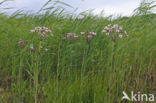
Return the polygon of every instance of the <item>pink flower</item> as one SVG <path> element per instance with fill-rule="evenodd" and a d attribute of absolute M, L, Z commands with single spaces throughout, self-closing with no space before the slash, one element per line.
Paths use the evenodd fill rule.
<path fill-rule="evenodd" d="M 86 33 L 84 32 L 79 32 L 83 35 Z"/>
<path fill-rule="evenodd" d="M 43 30 L 48 30 L 48 28 L 44 26 L 43 27 L 42 26 Z"/>
<path fill-rule="evenodd" d="M 86 38 L 87 45 L 88 44 L 91 42 L 91 37 L 92 39 L 93 35 L 87 35 Z"/>
<path fill-rule="evenodd" d="M 118 28 L 121 30 L 124 28 L 121 26 Z"/>
<path fill-rule="evenodd" d="M 69 38 L 73 36 L 73 33 L 67 33 L 66 37 L 67 35 L 67 38 Z"/>
<path fill-rule="evenodd" d="M 42 26 L 44 27 L 37 26 L 39 27 L 35 27 L 32 31 L 31 29 L 31 32 L 35 32 L 39 37 L 40 40 L 43 40 L 43 37 L 48 37 L 48 33 L 51 33 L 52 31 L 46 27 Z"/>
<path fill-rule="evenodd" d="M 118 24 L 114 24 L 112 28 L 118 29 L 116 28 L 118 28 Z"/>
<path fill-rule="evenodd" d="M 38 31 L 42 30 L 42 28 L 38 26 L 39 27 L 35 27 L 35 30 L 39 30 Z"/>
<path fill-rule="evenodd" d="M 24 44 L 25 41 L 21 39 L 19 39 L 18 43 L 21 49 L 23 49 L 25 47 Z"/>
<path fill-rule="evenodd" d="M 78 38 L 78 35 L 74 33 L 68 33 L 64 35 L 64 39 L 70 38 L 74 38 L 72 37 L 77 38 Z"/>
<path fill-rule="evenodd" d="M 92 38 L 92 35 L 87 35 L 87 38 Z"/>
<path fill-rule="evenodd" d="M 96 35 L 96 32 L 90 32 L 91 35 Z"/>
<path fill-rule="evenodd" d="M 108 25 L 104 28 L 102 32 L 106 34 L 106 36 L 110 37 L 114 43 L 116 39 L 116 37 L 117 37 L 121 39 L 122 37 L 123 39 L 123 35 L 118 33 L 124 33 L 124 35 L 128 36 L 126 31 L 123 31 L 123 27 L 121 25 L 120 28 L 118 24 L 114 24 L 113 26 L 110 24 Z"/>
<path fill-rule="evenodd" d="M 78 38 L 78 35 L 74 35 L 74 38 Z"/>
<path fill-rule="evenodd" d="M 120 34 L 119 37 L 120 39 L 124 36 Z"/>
<path fill-rule="evenodd" d="M 24 41 L 21 39 L 20 38 L 18 44 L 20 45 L 24 44 Z"/>
<path fill-rule="evenodd" d="M 48 36 L 47 35 L 46 31 L 45 33 L 44 31 L 41 35 L 44 37 Z"/>
<path fill-rule="evenodd" d="M 51 33 L 52 31 L 51 30 L 47 31 Z"/>
<path fill-rule="evenodd" d="M 118 33 L 121 31 L 118 29 L 115 31 Z"/>
<path fill-rule="evenodd" d="M 32 33 L 36 32 L 36 30 L 31 30 Z"/>
<path fill-rule="evenodd" d="M 112 32 L 112 29 L 109 29 L 109 32 Z"/>
<path fill-rule="evenodd" d="M 104 33 L 108 31 L 104 30 L 102 32 Z"/>
<path fill-rule="evenodd" d="M 47 30 L 49 29 L 45 30 L 45 32 L 50 33 L 51 33 L 51 30 Z"/>
<path fill-rule="evenodd" d="M 33 51 L 35 50 L 32 43 L 31 45 L 30 43 L 30 50 Z"/>
<path fill-rule="evenodd" d="M 127 35 L 127 32 L 125 31 L 124 30 L 124 34 Z"/>
<path fill-rule="evenodd" d="M 109 30 L 109 28 L 107 26 L 103 29 L 108 30 Z"/>

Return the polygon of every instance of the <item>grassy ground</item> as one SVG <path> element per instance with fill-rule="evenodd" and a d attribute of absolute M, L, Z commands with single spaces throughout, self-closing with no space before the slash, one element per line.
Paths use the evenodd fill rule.
<path fill-rule="evenodd" d="M 156 14 L 151 14 L 142 16 L 122 17 L 115 20 L 110 20 L 110 18 L 106 18 L 86 15 L 81 19 L 69 17 L 65 18 L 61 15 L 47 14 L 38 16 L 25 14 L 23 15 L 14 15 L 9 17 L 1 13 L 0 18 L 0 71 L 0 103 L 129 103 L 125 101 L 121 101 L 122 95 L 122 91 L 129 93 L 132 91 L 144 93 L 154 93 L 156 90 L 156 50 Z M 122 28 L 127 31 L 129 37 L 120 39 L 114 42 L 103 33 L 102 30 L 107 24 L 118 24 L 124 27 Z M 48 49 L 47 53 L 38 49 L 38 45 L 41 43 L 35 34 L 30 32 L 30 30 L 37 26 L 45 26 L 52 30 L 53 36 L 46 38 L 41 44 Z M 86 43 L 86 39 L 79 33 L 83 31 L 96 31 L 97 35 L 93 37 L 89 44 Z M 69 33 L 70 31 L 79 35 L 79 39 L 75 39 L 71 41 L 63 39 L 65 33 Z M 18 44 L 20 37 L 24 40 L 28 40 L 24 49 L 21 50 Z M 33 52 L 28 51 L 30 44 L 34 44 L 35 51 Z"/>

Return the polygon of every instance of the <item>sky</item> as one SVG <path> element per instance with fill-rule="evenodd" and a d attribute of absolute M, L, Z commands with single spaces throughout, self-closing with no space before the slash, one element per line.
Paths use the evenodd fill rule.
<path fill-rule="evenodd" d="M 103 10 L 104 10 L 104 14 L 107 15 L 112 15 L 110 14 L 117 15 L 119 14 L 125 16 L 131 15 L 134 9 L 138 7 L 141 1 L 142 0 L 59 0 L 66 3 L 72 6 L 74 9 L 68 7 L 64 7 L 66 8 L 66 10 L 70 11 L 71 9 L 71 11 L 77 8 L 79 9 L 77 11 L 78 13 L 86 10 L 94 9 L 94 14 L 98 14 Z M 48 0 L 14 0 L 13 2 L 9 2 L 9 5 L 6 6 L 17 8 L 15 9 L 29 10 L 34 11 L 34 12 L 40 9 Z"/>

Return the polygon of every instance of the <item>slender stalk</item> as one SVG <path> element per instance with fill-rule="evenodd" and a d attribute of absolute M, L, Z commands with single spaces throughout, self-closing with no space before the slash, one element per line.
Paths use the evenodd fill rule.
<path fill-rule="evenodd" d="M 40 62 L 39 58 L 40 60 L 39 56 L 40 52 L 41 52 L 40 46 L 41 48 L 42 42 L 41 40 L 39 43 L 39 45 L 38 49 L 39 55 L 38 53 L 35 54 L 35 61 L 36 63 L 34 73 L 34 78 L 35 92 L 35 103 L 38 103 L 38 83 L 39 69 Z"/>
<path fill-rule="evenodd" d="M 115 70 L 114 69 L 114 57 L 115 49 L 115 45 L 114 41 L 112 45 L 112 49 L 111 62 L 111 71 Z"/>
<path fill-rule="evenodd" d="M 60 61 L 59 63 L 60 59 L 60 53 L 59 55 L 60 51 L 60 45 L 59 43 L 58 51 L 58 55 L 57 59 L 58 57 L 57 70 L 57 96 L 55 97 L 58 97 L 59 93 L 59 75 L 60 77 L 59 71 Z"/>
<path fill-rule="evenodd" d="M 34 75 L 35 77 L 34 81 L 35 87 L 35 103 L 39 102 L 38 101 L 38 73 L 39 75 L 38 70 L 38 66 L 39 68 L 38 64 L 38 56 L 36 60 L 37 60 L 36 62 L 36 66 L 34 71 L 35 71 Z"/>
<path fill-rule="evenodd" d="M 19 94 L 18 92 L 19 96 L 19 103 L 22 102 L 21 96 L 22 94 L 21 95 L 22 91 L 21 85 L 22 83 L 22 68 L 23 62 L 22 55 L 22 51 L 20 54 L 20 64 L 18 77 L 19 85 L 18 83 L 19 89 Z"/>

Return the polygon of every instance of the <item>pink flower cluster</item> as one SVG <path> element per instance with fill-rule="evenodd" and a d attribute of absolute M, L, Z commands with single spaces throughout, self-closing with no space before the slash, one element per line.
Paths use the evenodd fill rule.
<path fill-rule="evenodd" d="M 24 49 L 26 45 L 27 40 L 19 39 L 18 43 L 20 47 L 20 49 Z M 29 52 L 30 51 L 32 52 L 35 51 L 33 44 L 30 44 Z"/>
<path fill-rule="evenodd" d="M 40 26 L 36 27 L 34 28 L 36 29 L 31 30 L 31 32 L 36 33 L 40 38 L 40 43 L 44 41 L 42 41 L 42 40 L 49 35 L 47 34 L 52 32 L 52 31 L 46 27 L 42 26 L 44 27 L 38 27 Z M 27 43 L 25 42 L 29 40 L 25 40 L 19 39 L 18 43 L 21 49 L 24 49 L 26 44 Z M 35 50 L 33 43 L 32 45 L 31 43 L 28 50 L 32 52 L 36 51 Z M 46 52 L 49 50 L 46 48 L 44 48 L 40 45 L 42 44 L 39 44 L 38 49 L 40 50 L 38 51 L 43 50 Z"/>
<path fill-rule="evenodd" d="M 89 44 L 91 41 L 93 37 L 94 36 L 98 34 L 95 32 L 81 32 L 80 31 L 81 35 L 85 35 L 87 44 Z"/>
<path fill-rule="evenodd" d="M 79 32 L 83 35 L 91 35 L 89 37 L 95 36 L 97 33 L 95 32 Z"/>
<path fill-rule="evenodd" d="M 69 39 L 78 38 L 79 36 L 77 34 L 73 33 L 68 33 L 64 35 L 64 39 Z"/>
<path fill-rule="evenodd" d="M 43 27 L 37 26 L 39 27 L 36 27 L 30 31 L 33 33 L 35 33 L 41 38 L 39 39 L 43 39 L 43 38 L 48 36 L 48 34 L 52 32 L 51 30 L 44 26 Z"/>
<path fill-rule="evenodd" d="M 90 39 L 94 37 L 92 36 L 94 36 L 98 33 L 94 32 L 80 32 L 81 35 L 85 35 L 87 44 L 92 40 Z M 78 39 L 79 37 L 77 34 L 73 33 L 68 33 L 64 35 L 64 39 L 70 39 L 70 41 L 75 38 Z"/>
<path fill-rule="evenodd" d="M 24 49 L 25 45 L 25 41 L 21 39 L 19 39 L 18 43 L 20 47 L 20 49 Z"/>
<path fill-rule="evenodd" d="M 123 27 L 122 26 L 118 26 L 118 24 L 115 24 L 113 25 L 110 24 L 108 25 L 105 27 L 103 27 L 105 28 L 101 31 L 106 34 L 106 36 L 110 37 L 111 38 L 114 43 L 118 37 L 120 39 L 123 38 L 123 36 L 128 36 L 126 31 L 123 31 Z"/>

